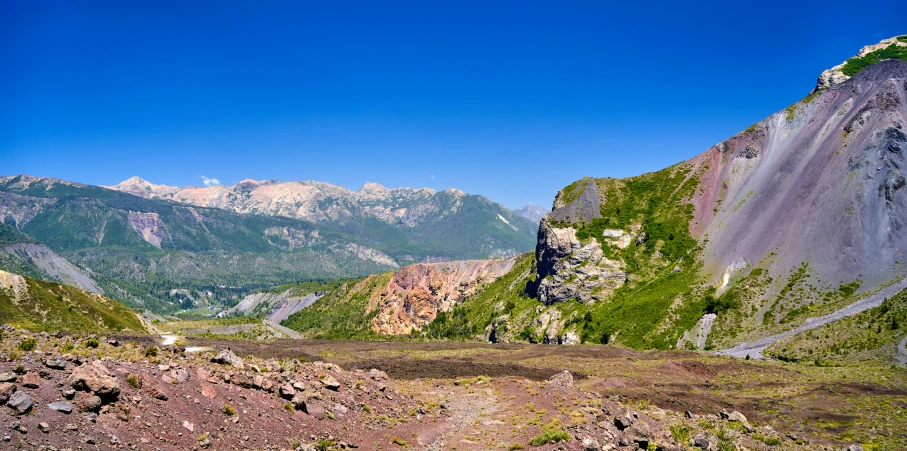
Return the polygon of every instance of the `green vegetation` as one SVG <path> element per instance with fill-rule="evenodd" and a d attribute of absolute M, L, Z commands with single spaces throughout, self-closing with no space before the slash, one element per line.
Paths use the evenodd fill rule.
<path fill-rule="evenodd" d="M 144 352 L 144 356 L 149 358 L 156 357 L 157 357 L 158 353 L 158 349 L 157 347 L 152 345 L 152 346 L 147 347 Z"/>
<path fill-rule="evenodd" d="M 135 389 L 140 389 L 142 386 L 142 381 L 137 375 L 133 374 L 128 375 L 126 381 Z"/>
<path fill-rule="evenodd" d="M 20 350 L 25 352 L 29 352 L 34 350 L 37 342 L 35 338 L 30 337 L 21 341 L 18 346 Z"/>
<path fill-rule="evenodd" d="M 229 404 L 226 404 L 222 407 L 222 411 L 225 415 L 229 416 L 233 416 L 237 414 L 237 410 L 233 406 Z"/>
<path fill-rule="evenodd" d="M 900 46 L 892 44 L 887 47 L 873 51 L 862 57 L 856 57 L 848 59 L 841 70 L 846 75 L 851 77 L 855 75 L 866 67 L 881 61 L 889 59 L 894 59 L 907 60 L 907 47 Z M 902 36 L 897 39 L 902 42 L 907 42 L 902 40 Z"/>
<path fill-rule="evenodd" d="M 670 426 L 670 431 L 672 436 L 675 440 L 681 444 L 685 445 L 689 443 L 691 439 L 691 429 L 688 425 L 682 424 L 675 424 Z"/>
<path fill-rule="evenodd" d="M 896 343 L 907 334 L 907 330 L 904 326 L 907 322 L 907 291 L 903 291 L 884 301 L 880 306 L 788 338 L 776 344 L 767 350 L 767 355 L 787 361 L 811 361 L 823 366 L 871 360 L 879 360 L 885 363 L 895 352 Z"/>
<path fill-rule="evenodd" d="M 530 440 L 529 444 L 532 446 L 541 446 L 547 444 L 567 441 L 570 439 L 570 435 L 559 426 L 555 421 L 545 426 L 542 432 Z"/>
<path fill-rule="evenodd" d="M 96 349 L 98 348 L 100 344 L 98 339 L 96 338 L 89 338 L 89 339 L 85 341 L 85 346 L 88 348 Z"/>
<path fill-rule="evenodd" d="M 310 338 L 319 338 L 332 339 L 349 338 L 362 339 L 379 337 L 369 327 L 372 319 L 378 311 L 368 311 L 369 300 L 375 291 L 387 285 L 393 273 L 386 273 L 381 275 L 370 276 L 357 282 L 349 282 L 344 284 L 339 288 L 329 293 L 310 306 L 292 315 L 282 322 L 283 326 L 293 329 Z"/>
<path fill-rule="evenodd" d="M 37 331 L 53 332 L 57 331 L 80 332 L 105 332 L 129 330 L 144 332 L 144 328 L 135 313 L 125 306 L 102 296 L 65 285 L 25 278 L 25 288 L 14 303 L 12 290 L 0 288 L 0 318 L 15 327 Z"/>

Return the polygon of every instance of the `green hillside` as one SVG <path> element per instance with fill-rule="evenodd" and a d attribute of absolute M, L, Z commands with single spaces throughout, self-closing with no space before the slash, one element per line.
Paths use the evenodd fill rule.
<path fill-rule="evenodd" d="M 87 292 L 73 287 L 17 276 L 0 271 L 0 323 L 10 324 L 15 327 L 39 331 L 95 332 L 146 331 L 134 312 L 124 305 L 103 296 Z"/>

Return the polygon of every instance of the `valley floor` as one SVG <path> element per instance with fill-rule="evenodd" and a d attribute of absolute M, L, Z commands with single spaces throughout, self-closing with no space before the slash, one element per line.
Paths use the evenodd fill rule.
<path fill-rule="evenodd" d="M 162 339 L 158 336 L 91 337 L 36 334 L 6 329 L 0 349 L 0 417 L 0 449 L 290 449 L 537 450 L 758 450 L 831 449 L 903 449 L 907 446 L 907 381 L 903 369 L 891 367 L 830 367 L 753 361 L 688 352 L 641 352 L 610 346 L 561 346 L 443 342 L 283 340 L 258 341 L 188 338 L 154 352 Z M 103 380 L 106 374 L 120 389 L 118 396 L 93 399 L 105 386 L 96 382 L 74 385 L 82 391 L 67 392 L 86 367 Z M 211 361 L 223 349 L 232 349 L 243 367 Z M 53 402 L 68 402 L 73 410 L 69 415 L 49 408 Z M 19 413 L 23 396 L 11 397 L 13 393 L 27 395 L 34 405 Z M 212 352 L 186 353 L 189 349 L 212 348 Z"/>

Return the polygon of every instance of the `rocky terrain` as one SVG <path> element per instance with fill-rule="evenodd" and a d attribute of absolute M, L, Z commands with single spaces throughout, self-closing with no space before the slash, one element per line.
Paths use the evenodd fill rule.
<path fill-rule="evenodd" d="M 560 370 L 513 366 L 485 359 L 490 376 L 479 373 L 484 368 L 464 361 L 451 367 L 438 360 L 431 378 L 408 376 L 389 360 L 372 362 L 391 371 L 391 375 L 365 361 L 350 361 L 348 367 L 320 361 L 300 350 L 292 339 L 257 348 L 236 341 L 236 353 L 213 341 L 210 347 L 157 346 L 147 337 L 76 336 L 33 334 L 5 327 L 0 356 L 0 443 L 15 449 L 268 449 L 278 450 L 389 449 L 467 450 L 508 449 L 570 450 L 693 449 L 852 449 L 848 440 L 842 442 L 762 425 L 736 410 L 717 408 L 713 413 L 694 407 L 686 413 L 656 406 L 658 389 L 648 403 L 637 397 L 637 388 L 604 378 L 610 369 L 588 376 Z M 699 362 L 689 356 L 662 362 L 663 356 L 608 353 L 588 360 L 594 353 L 582 358 L 579 353 L 558 364 L 577 362 L 644 361 L 672 374 L 678 382 L 701 373 L 723 388 L 718 362 Z M 351 358 L 369 350 L 340 342 L 320 342 L 306 345 L 311 352 L 326 352 Z M 538 362 L 529 348 L 510 350 L 528 362 Z M 788 370 L 753 367 L 757 374 L 777 374 Z M 411 371 L 420 367 L 418 358 L 406 365 Z"/>
<path fill-rule="evenodd" d="M 900 55 L 904 55 L 899 59 L 907 59 L 907 52 L 902 52 L 907 49 L 907 35 L 884 39 L 878 43 L 865 46 L 853 57 L 840 64 L 822 72 L 818 79 L 815 90 L 819 91 L 841 83 L 847 80 L 854 74 L 851 72 L 857 68 L 848 67 L 849 62 L 851 65 L 856 61 L 866 58 L 872 54 L 877 54 L 884 50 L 889 48 L 901 50 Z"/>
<path fill-rule="evenodd" d="M 515 259 L 503 259 L 501 260 L 465 261 L 411 265 L 395 272 L 386 286 L 370 298 L 368 309 L 377 311 L 371 323 L 371 329 L 376 332 L 390 335 L 407 334 L 414 330 L 418 330 L 435 319 L 438 313 L 449 311 L 455 305 L 512 269 Z"/>

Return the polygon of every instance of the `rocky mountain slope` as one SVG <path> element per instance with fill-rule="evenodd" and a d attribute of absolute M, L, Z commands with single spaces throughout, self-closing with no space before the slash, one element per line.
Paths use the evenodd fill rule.
<path fill-rule="evenodd" d="M 449 260 L 455 258 L 481 258 L 511 256 L 529 249 L 535 228 L 531 221 L 481 196 L 469 195 L 459 190 L 451 189 L 439 192 L 431 189 L 388 188 L 376 183 L 367 183 L 356 191 L 327 183 L 309 180 L 288 182 L 244 180 L 232 186 L 187 187 L 181 188 L 152 184 L 136 176 L 109 188 L 151 199 L 166 199 L 190 205 L 222 209 L 241 213 L 301 219 L 328 226 L 358 236 L 373 237 L 377 242 L 408 238 L 411 243 L 408 250 L 404 242 L 393 243 L 397 248 L 377 245 L 401 264 L 425 260 Z"/>
<path fill-rule="evenodd" d="M 468 297 L 484 290 L 485 286 L 513 269 L 515 258 L 503 259 L 424 263 L 407 266 L 395 272 L 371 276 L 359 281 L 347 283 L 326 295 L 307 308 L 303 309 L 287 318 L 283 325 L 300 332 L 303 336 L 329 338 L 370 337 L 407 334 L 420 329 L 433 321 L 436 316 L 453 308 Z"/>
<path fill-rule="evenodd" d="M 136 314 L 124 305 L 100 295 L 70 286 L 35 280 L 0 270 L 0 318 L 4 323 L 33 330 L 53 332 L 73 331 L 92 332 L 121 332 L 129 330 L 139 332 L 145 332 L 145 326 Z"/>

